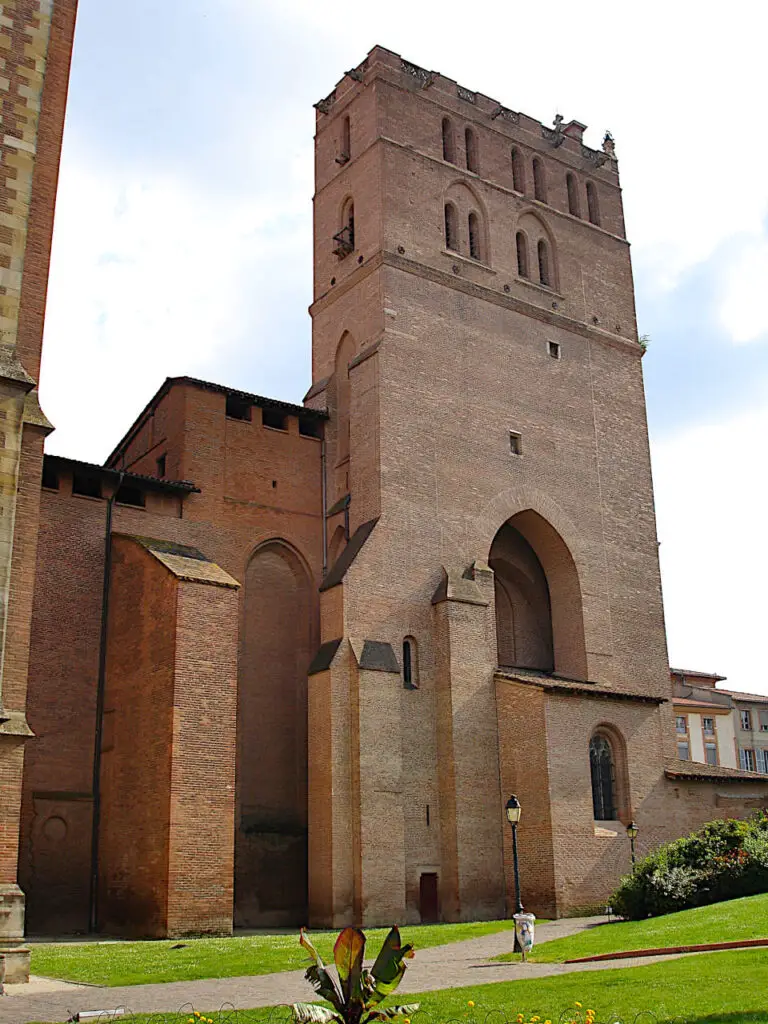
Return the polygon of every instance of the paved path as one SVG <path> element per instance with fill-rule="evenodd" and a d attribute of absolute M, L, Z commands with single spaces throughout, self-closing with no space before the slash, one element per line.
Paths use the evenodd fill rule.
<path fill-rule="evenodd" d="M 27 1024 L 31 1021 L 60 1022 L 79 1010 L 104 1010 L 124 1006 L 133 1012 L 174 1012 L 186 1005 L 202 1010 L 214 1010 L 226 1003 L 239 1008 L 252 1008 L 314 999 L 316 995 L 299 970 L 254 976 L 119 987 L 84 986 L 37 978 L 29 985 L 8 986 L 8 995 L 0 1000 L 0 1024 Z M 511 930 L 483 937 L 420 950 L 408 966 L 404 991 L 416 992 L 563 974 L 578 970 L 597 970 L 615 968 L 618 963 L 604 962 L 579 965 L 489 962 L 489 958 L 510 951 L 513 940 Z M 536 941 L 544 941 L 577 933 L 607 920 L 600 918 L 565 919 L 539 926 Z M 666 958 L 661 956 L 620 961 L 621 967 L 653 963 Z"/>

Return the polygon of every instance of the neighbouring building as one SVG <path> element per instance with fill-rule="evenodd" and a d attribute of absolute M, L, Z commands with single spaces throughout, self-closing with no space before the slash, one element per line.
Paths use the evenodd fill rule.
<path fill-rule="evenodd" d="M 24 749 L 32 734 L 26 718 L 26 693 L 43 443 L 51 427 L 38 403 L 38 385 L 53 219 L 77 0 L 4 0 L 0 5 L 0 84 L 2 100 L 2 134 L 0 138 L 0 956 L 5 956 L 7 981 L 27 978 L 29 953 L 24 943 L 24 895 L 17 883 L 20 814 Z"/>
<path fill-rule="evenodd" d="M 601 905 L 630 861 L 625 824 L 638 822 L 640 852 L 716 817 L 744 815 L 768 802 L 768 781 L 750 770 L 679 760 L 664 626 L 642 374 L 614 140 L 588 148 L 578 121 L 548 126 L 377 46 L 317 106 L 311 387 L 301 407 L 186 377 L 168 379 L 101 467 L 48 456 L 43 469 L 27 717 L 36 737 L 26 750 L 19 871 L 36 931 L 102 930 L 151 935 L 228 932 L 234 926 L 377 924 L 501 917 L 514 907 L 510 837 L 502 809 L 511 792 L 521 800 L 520 855 L 528 908 L 555 917 Z"/>
<path fill-rule="evenodd" d="M 673 707 L 675 715 L 675 728 L 678 756 L 681 760 L 731 768 L 739 768 L 739 763 L 733 716 L 733 700 L 729 695 L 716 689 L 716 682 L 722 681 L 725 677 L 707 673 L 676 669 L 671 669 Z"/>
<path fill-rule="evenodd" d="M 744 770 L 768 774 L 768 695 L 754 694 L 731 690 L 720 690 L 730 697 L 733 703 L 732 719 L 738 758 L 738 766 Z"/>

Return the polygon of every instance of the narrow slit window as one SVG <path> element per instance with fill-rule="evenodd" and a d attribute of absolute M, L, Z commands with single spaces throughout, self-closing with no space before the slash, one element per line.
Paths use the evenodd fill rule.
<path fill-rule="evenodd" d="M 417 649 L 415 640 L 411 637 L 407 637 L 403 640 L 402 649 L 402 660 L 403 684 L 406 689 L 415 689 L 419 687 L 418 674 Z"/>
<path fill-rule="evenodd" d="M 537 247 L 539 274 L 539 280 L 541 284 L 548 287 L 551 286 L 551 280 L 549 251 L 548 244 L 544 239 L 540 239 Z"/>
<path fill-rule="evenodd" d="M 167 458 L 166 454 L 162 454 L 162 455 L 158 457 L 156 461 L 157 473 L 157 477 L 165 477 L 166 473 L 166 468 Z"/>
<path fill-rule="evenodd" d="M 525 193 L 525 181 L 523 160 L 520 152 L 517 148 L 513 148 L 511 152 L 512 171 L 513 179 L 513 186 L 514 190 L 520 193 Z"/>
<path fill-rule="evenodd" d="M 470 172 L 478 173 L 478 161 L 476 136 L 472 128 L 467 127 L 465 131 L 466 167 Z"/>
<path fill-rule="evenodd" d="M 339 156 L 337 158 L 337 163 L 344 164 L 348 162 L 351 156 L 350 135 L 350 120 L 349 116 L 345 116 L 342 121 L 340 148 Z"/>
<path fill-rule="evenodd" d="M 509 435 L 510 450 L 513 455 L 520 456 L 522 453 L 522 437 L 521 432 L 510 430 Z"/>
<path fill-rule="evenodd" d="M 442 140 L 443 158 L 446 162 L 455 163 L 454 135 L 452 123 L 449 118 L 444 118 L 442 122 Z"/>
<path fill-rule="evenodd" d="M 449 203 L 445 205 L 444 213 L 445 223 L 445 243 L 448 250 L 459 251 L 458 236 L 458 217 L 456 208 L 453 204 Z"/>
<path fill-rule="evenodd" d="M 586 186 L 586 190 L 588 209 L 588 216 L 591 223 L 598 226 L 600 225 L 600 217 L 597 190 L 595 186 L 592 182 L 588 182 Z"/>
<path fill-rule="evenodd" d="M 534 183 L 534 198 L 539 201 L 545 203 L 547 200 L 545 175 L 542 162 L 538 158 L 534 158 L 532 162 Z"/>
<path fill-rule="evenodd" d="M 517 262 L 518 268 L 518 275 L 525 278 L 529 278 L 528 258 L 526 238 L 523 232 L 517 232 L 516 239 Z"/>
<path fill-rule="evenodd" d="M 579 217 L 580 215 L 577 181 L 572 173 L 568 173 L 566 177 L 569 213 L 574 216 Z"/>
<path fill-rule="evenodd" d="M 469 244 L 470 258 L 480 261 L 482 257 L 479 220 L 478 216 L 474 212 L 469 214 L 468 219 Z"/>

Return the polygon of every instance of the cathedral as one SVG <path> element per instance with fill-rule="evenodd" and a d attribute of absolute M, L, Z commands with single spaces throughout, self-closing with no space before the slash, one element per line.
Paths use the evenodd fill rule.
<path fill-rule="evenodd" d="M 662 601 L 641 362 L 614 140 L 607 134 L 599 150 L 584 144 L 585 125 L 556 117 L 553 128 L 376 46 L 316 108 L 312 385 L 300 406 L 185 376 L 167 379 L 102 466 L 46 455 L 35 479 L 39 524 L 28 650 L 23 772 L 8 834 L 17 838 L 7 889 L 26 902 L 27 931 L 161 936 L 230 933 L 234 927 L 337 926 L 501 918 L 515 910 L 511 839 L 503 808 L 513 792 L 522 805 L 518 842 L 524 907 L 551 918 L 601 907 L 630 863 L 626 825 L 636 821 L 641 854 L 716 817 L 740 817 L 768 803 L 768 780 L 750 772 L 677 760 Z"/>

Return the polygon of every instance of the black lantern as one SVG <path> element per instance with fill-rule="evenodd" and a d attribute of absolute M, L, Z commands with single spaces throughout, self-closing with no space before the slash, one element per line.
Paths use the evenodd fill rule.
<path fill-rule="evenodd" d="M 630 841 L 631 855 L 631 861 L 634 868 L 636 862 L 635 847 L 635 841 L 639 830 L 637 825 L 633 820 L 626 826 L 626 832 Z"/>

